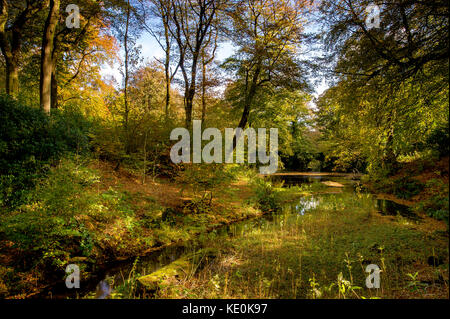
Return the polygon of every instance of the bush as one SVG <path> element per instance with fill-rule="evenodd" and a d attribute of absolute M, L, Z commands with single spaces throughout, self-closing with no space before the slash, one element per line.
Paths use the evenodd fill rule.
<path fill-rule="evenodd" d="M 449 137 L 449 125 L 448 123 L 445 125 L 443 125 L 433 130 L 429 137 L 427 139 L 426 144 L 430 146 L 433 150 L 437 151 L 440 157 L 447 156 L 450 154 Z"/>
<path fill-rule="evenodd" d="M 65 152 L 79 152 L 87 151 L 89 146 L 88 134 L 91 124 L 79 113 L 72 111 L 54 111 L 52 116 L 48 116 L 39 109 L 22 105 L 8 96 L 0 95 L 0 206 L 7 206 L 14 207 L 24 202 L 30 188 L 34 185 L 34 181 L 47 172 L 53 160 L 60 158 Z"/>
<path fill-rule="evenodd" d="M 93 214 L 101 208 L 97 195 L 86 192 L 85 188 L 91 187 L 98 182 L 98 177 L 94 172 L 69 160 L 64 160 L 56 168 L 52 168 L 46 178 L 40 180 L 35 189 L 29 192 L 29 203 L 20 206 L 13 212 L 1 217 L 0 233 L 13 243 L 15 247 L 22 251 L 26 252 L 30 258 L 44 263 L 48 261 L 56 264 L 52 266 L 61 266 L 66 262 L 70 255 L 78 255 L 89 256 L 92 246 L 92 239 L 82 223 L 76 218 L 77 214 L 83 213 L 87 215 Z"/>
<path fill-rule="evenodd" d="M 393 194 L 399 198 L 404 199 L 409 199 L 412 197 L 417 195 L 423 190 L 424 186 L 421 182 L 415 180 L 408 177 L 404 177 L 394 181 L 393 186 Z"/>
<path fill-rule="evenodd" d="M 426 187 L 426 192 L 430 195 L 427 199 L 422 201 L 415 206 L 415 210 L 420 212 L 424 212 L 430 216 L 439 220 L 445 221 L 448 226 L 449 220 L 449 185 L 440 180 L 432 179 L 427 182 Z"/>
<path fill-rule="evenodd" d="M 257 207 L 262 210 L 268 212 L 266 211 L 272 212 L 281 210 L 281 201 L 280 192 L 277 191 L 270 181 L 268 182 L 260 178 L 256 178 L 253 182 Z"/>
<path fill-rule="evenodd" d="M 66 109 L 64 110 L 53 110 L 50 119 L 49 134 L 54 142 L 57 152 L 55 155 L 60 155 L 66 152 L 86 153 L 90 151 L 91 141 L 91 137 L 94 127 L 94 123 L 86 118 L 86 117 L 77 110 L 71 109 Z"/>
<path fill-rule="evenodd" d="M 183 172 L 178 175 L 175 179 L 179 183 L 193 186 L 194 192 L 210 190 L 221 185 L 232 182 L 237 176 L 241 172 L 237 166 L 222 164 L 194 165 L 185 163 Z"/>

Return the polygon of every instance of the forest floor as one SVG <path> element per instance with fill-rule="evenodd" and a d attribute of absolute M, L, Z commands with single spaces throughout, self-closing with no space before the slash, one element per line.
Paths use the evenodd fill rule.
<path fill-rule="evenodd" d="M 402 164 L 401 167 L 397 173 L 388 179 L 381 182 L 368 182 L 364 184 L 380 198 L 392 200 L 401 204 L 409 206 L 413 206 L 421 202 L 425 202 L 431 199 L 433 196 L 442 191 L 443 185 L 448 195 L 448 187 L 446 190 L 444 186 L 449 184 L 449 157 L 445 157 L 435 162 L 420 160 L 418 160 Z M 420 190 L 411 194 L 407 198 L 396 195 L 394 190 L 392 188 L 396 181 L 406 180 L 418 181 L 422 186 Z M 399 190 L 399 193 L 406 190 Z"/>
<path fill-rule="evenodd" d="M 348 298 L 356 297 L 407 298 L 448 298 L 448 231 L 445 223 L 425 216 L 425 222 L 418 224 L 396 217 L 380 216 L 373 211 L 373 207 L 356 205 L 347 199 L 338 197 L 332 206 L 319 207 L 313 216 L 272 224 L 266 229 L 254 229 L 243 237 L 216 242 L 217 249 L 223 252 L 216 261 L 186 281 L 175 283 L 158 292 L 158 297 L 171 298 Z M 53 283 L 63 276 L 62 269 L 52 274 L 42 270 L 53 269 L 58 263 L 77 262 L 85 265 L 82 274 L 86 279 L 100 265 L 119 260 L 126 260 L 158 250 L 178 242 L 187 241 L 221 226 L 262 216 L 264 212 L 258 208 L 254 185 L 251 185 L 251 177 L 243 175 L 236 180 L 210 189 L 206 193 L 170 180 L 161 178 L 148 178 L 144 184 L 141 177 L 123 169 L 115 170 L 112 164 L 95 160 L 86 165 L 87 170 L 97 178 L 97 183 L 73 191 L 67 194 L 61 193 L 60 197 L 76 197 L 78 201 L 69 203 L 85 208 L 74 210 L 74 218 L 84 226 L 83 230 L 92 241 L 89 252 L 81 252 L 64 243 L 62 249 L 69 250 L 63 257 L 56 253 L 52 256 L 45 256 L 30 268 L 33 256 L 29 251 L 13 248 L 13 242 L 0 240 L 0 295 L 9 298 L 26 298 L 40 293 L 49 283 Z M 369 261 L 382 265 L 387 275 L 383 290 L 376 293 L 360 289 L 367 274 L 363 270 Z M 444 158 L 438 169 L 423 168 L 417 178 L 432 187 L 449 180 Z M 382 195 L 409 205 L 425 202 L 434 196 L 426 189 L 408 200 Z M 56 176 L 65 175 L 65 182 L 72 186 L 78 183 L 79 174 L 69 180 L 64 165 Z M 438 255 L 440 266 L 429 265 L 429 256 Z M 412 172 L 406 168 L 396 179 Z M 302 195 L 311 195 L 315 192 L 303 192 Z"/>
<path fill-rule="evenodd" d="M 359 201 L 344 193 L 333 194 L 313 205 L 309 212 L 303 216 L 296 214 L 286 214 L 271 222 L 259 227 L 254 227 L 237 238 L 211 242 L 210 247 L 218 251 L 217 257 L 205 267 L 185 279 L 166 282 L 156 293 L 155 298 L 333 298 L 449 299 L 449 248 L 448 225 L 443 221 L 428 216 L 419 206 L 428 203 L 432 208 L 444 196 L 448 198 L 448 188 L 441 189 L 443 185 L 448 185 L 448 158 L 444 158 L 434 166 L 427 163 L 408 163 L 385 184 L 389 185 L 405 178 L 419 181 L 424 188 L 408 199 L 400 198 L 394 194 L 378 193 L 376 197 L 385 198 L 410 207 L 422 219 L 418 221 L 399 216 L 384 216 L 377 211 L 370 200 L 362 195 Z M 381 289 L 368 289 L 365 281 L 368 275 L 365 268 L 370 264 L 376 264 L 381 270 Z M 313 189 L 307 194 L 317 198 L 323 191 Z"/>
<path fill-rule="evenodd" d="M 228 184 L 210 188 L 206 192 L 163 178 L 147 178 L 144 184 L 140 176 L 136 175 L 125 169 L 114 170 L 113 164 L 91 159 L 88 164 L 84 163 L 75 167 L 63 163 L 49 179 L 51 185 L 54 178 L 56 186 L 64 189 L 66 185 L 71 190 L 66 193 L 62 190 L 56 195 L 64 212 L 69 204 L 74 209 L 64 218 L 82 225 L 81 234 L 89 238 L 89 249 L 82 251 L 68 240 L 61 239 L 60 234 L 56 234 L 56 240 L 43 233 L 39 238 L 42 242 L 36 242 L 34 246 L 27 249 L 16 248 L 13 241 L 0 239 L 0 296 L 16 298 L 27 298 L 40 293 L 42 289 L 57 282 L 64 275 L 63 266 L 68 263 L 76 263 L 81 265 L 82 277 L 89 278 L 96 269 L 112 262 L 132 259 L 180 242 L 188 241 L 202 234 L 231 223 L 261 216 L 265 213 L 255 207 L 255 202 L 251 199 L 254 193 L 248 182 L 248 177 L 242 176 Z M 23 212 L 18 211 L 11 213 L 14 222 L 6 222 L 15 228 L 18 219 L 23 225 Z M 50 218 L 58 218 L 52 207 L 48 207 Z M 47 222 L 39 211 L 39 225 Z M 90 185 L 85 185 L 85 179 L 92 179 L 97 181 Z M 41 257 L 35 253 L 42 249 L 47 253 Z M 65 228 L 59 232 L 79 231 Z M 83 185 L 78 190 L 75 186 L 79 184 Z M 58 247 L 49 249 L 50 244 Z M 54 273 L 48 273 L 55 269 Z"/>
<path fill-rule="evenodd" d="M 370 205 L 363 207 L 352 205 L 351 201 L 341 206 L 347 199 L 336 197 L 336 201 L 331 205 L 321 205 L 303 217 L 287 216 L 265 226 L 252 228 L 238 237 L 219 241 L 211 240 L 210 248 L 214 248 L 219 252 L 215 260 L 186 280 L 174 280 L 169 284 L 165 283 L 156 293 L 155 298 L 263 298 L 313 298 L 387 298 L 391 299 L 424 298 L 449 298 L 448 273 L 448 237 L 438 230 L 431 230 L 401 218 L 381 216 L 371 209 Z M 380 278 L 380 289 L 367 289 L 366 284 L 366 267 L 370 264 L 375 264 L 381 269 Z M 430 256 L 436 256 L 436 265 L 430 265 Z M 333 209 L 334 204 L 341 208 Z"/>

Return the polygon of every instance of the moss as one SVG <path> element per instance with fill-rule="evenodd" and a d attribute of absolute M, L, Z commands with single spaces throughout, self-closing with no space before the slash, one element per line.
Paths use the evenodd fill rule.
<path fill-rule="evenodd" d="M 448 280 L 448 259 L 443 258 L 443 264 L 438 268 L 427 266 L 427 260 L 430 255 L 443 256 L 448 255 L 448 239 L 441 235 L 429 237 L 426 225 L 404 222 L 396 218 L 386 217 L 376 213 L 371 197 L 362 194 L 358 200 L 350 193 L 328 195 L 307 213 L 301 216 L 295 213 L 275 214 L 271 221 L 257 220 L 263 225 L 248 227 L 241 235 L 218 241 L 210 240 L 208 245 L 214 245 L 224 252 L 196 274 L 182 282 L 171 282 L 157 293 L 159 298 L 178 298 L 176 291 L 183 291 L 182 296 L 193 298 L 311 298 L 311 286 L 313 279 L 322 298 L 343 298 L 342 292 L 337 288 L 349 281 L 355 289 L 356 295 L 351 291 L 344 298 L 368 298 L 374 297 L 389 298 L 400 298 L 407 297 L 422 298 L 426 296 L 441 298 L 447 296 L 446 284 Z M 366 274 L 365 269 L 368 264 L 376 264 L 383 270 L 381 280 L 382 290 L 371 290 L 365 287 Z M 420 291 L 410 292 L 408 274 L 420 272 L 421 280 L 430 281 L 426 292 Z"/>
<path fill-rule="evenodd" d="M 206 257 L 215 257 L 217 253 L 216 249 L 206 248 L 187 255 L 183 256 L 170 264 L 148 275 L 140 277 L 137 279 L 141 289 L 149 291 L 157 290 L 160 285 L 167 285 L 171 280 L 176 279 L 180 280 L 185 278 L 191 274 L 195 273 L 196 270 L 202 266 Z"/>

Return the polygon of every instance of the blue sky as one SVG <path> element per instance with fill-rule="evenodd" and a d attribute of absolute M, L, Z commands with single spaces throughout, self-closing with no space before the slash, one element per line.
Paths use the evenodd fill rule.
<path fill-rule="evenodd" d="M 164 53 L 155 39 L 148 33 L 145 32 L 137 42 L 137 45 L 141 45 L 141 53 L 143 57 L 145 62 L 151 61 L 155 58 L 162 60 L 164 57 Z M 216 59 L 219 61 L 223 61 L 234 53 L 234 47 L 230 42 L 220 44 L 220 45 L 216 53 Z M 115 64 L 112 69 L 109 65 L 105 65 L 102 69 L 102 75 L 104 76 L 108 75 L 109 76 L 111 75 L 115 77 L 118 83 L 120 83 L 122 78 L 119 70 L 120 66 Z M 328 88 L 327 84 L 326 84 L 324 79 L 322 79 L 321 83 L 315 87 L 315 96 L 319 95 Z M 318 26 L 314 25 L 310 25 L 306 27 L 307 31 L 313 31 Z"/>
<path fill-rule="evenodd" d="M 161 48 L 157 42 L 149 33 L 144 33 L 141 37 L 136 44 L 141 46 L 141 54 L 145 61 L 151 61 L 155 58 L 162 60 L 164 57 L 164 52 Z M 221 44 L 216 53 L 216 58 L 218 61 L 222 61 L 233 54 L 234 50 L 233 46 L 229 42 Z M 112 69 L 109 65 L 104 65 L 102 68 L 102 76 L 110 75 L 114 76 L 119 83 L 120 83 L 122 77 L 119 70 L 120 66 L 116 64 Z"/>

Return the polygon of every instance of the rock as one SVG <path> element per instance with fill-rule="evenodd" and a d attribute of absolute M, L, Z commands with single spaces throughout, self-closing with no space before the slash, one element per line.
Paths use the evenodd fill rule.
<path fill-rule="evenodd" d="M 325 186 L 334 187 L 344 187 L 344 185 L 336 182 L 329 181 L 325 181 L 321 183 L 327 185 Z"/>
<path fill-rule="evenodd" d="M 137 278 L 138 285 L 138 289 L 148 291 L 153 291 L 157 290 L 160 284 L 168 283 L 172 279 L 184 279 L 190 274 L 194 272 L 203 265 L 206 258 L 214 258 L 218 252 L 213 249 L 202 249 L 194 253 L 186 255 L 148 275 Z"/>

